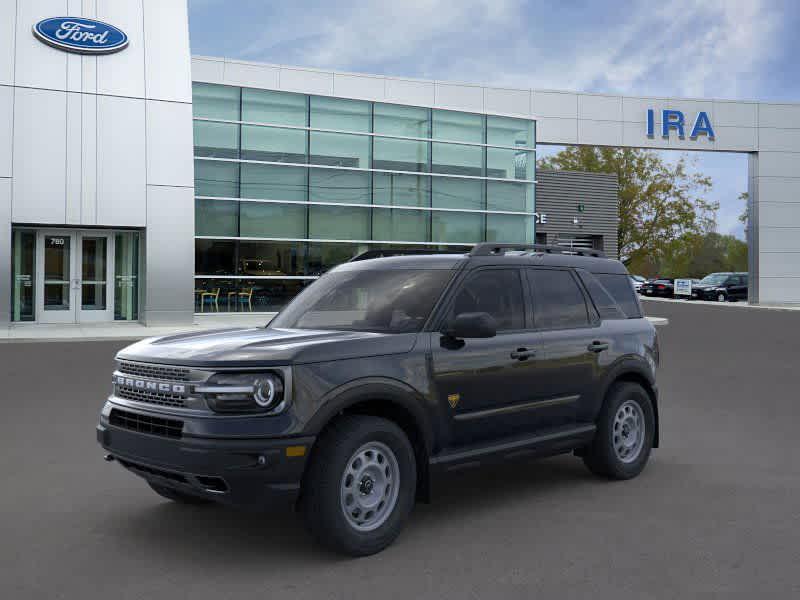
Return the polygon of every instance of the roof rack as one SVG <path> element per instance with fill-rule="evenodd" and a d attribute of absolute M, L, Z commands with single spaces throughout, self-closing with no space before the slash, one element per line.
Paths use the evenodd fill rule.
<path fill-rule="evenodd" d="M 464 253 L 451 250 L 406 249 L 372 249 L 364 252 L 350 259 L 348 262 L 353 262 L 377 258 L 399 256 L 427 255 L 446 254 L 462 254 Z"/>
<path fill-rule="evenodd" d="M 498 255 L 504 250 L 532 250 L 536 252 L 552 254 L 563 254 L 583 256 L 588 256 L 600 258 L 607 258 L 603 252 L 597 250 L 565 247 L 540 244 L 511 244 L 488 242 L 476 244 L 470 252 L 469 256 L 485 256 Z"/>

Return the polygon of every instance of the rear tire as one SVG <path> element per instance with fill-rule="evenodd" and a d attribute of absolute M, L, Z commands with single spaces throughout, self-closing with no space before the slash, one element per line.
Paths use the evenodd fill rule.
<path fill-rule="evenodd" d="M 194 505 L 198 505 L 210 503 L 210 500 L 196 495 L 188 494 L 166 486 L 164 486 L 148 481 L 148 485 L 159 495 L 165 498 L 178 503 Z"/>
<path fill-rule="evenodd" d="M 303 483 L 300 506 L 310 531 L 317 541 L 332 550 L 353 556 L 364 556 L 379 552 L 392 543 L 400 533 L 414 505 L 417 478 L 414 452 L 405 433 L 394 423 L 380 417 L 353 415 L 340 417 L 327 428 L 316 444 Z"/>
<path fill-rule="evenodd" d="M 586 449 L 583 459 L 589 470 L 595 474 L 606 478 L 623 480 L 635 477 L 643 470 L 649 458 L 653 443 L 655 430 L 654 411 L 650 397 L 646 390 L 638 384 L 630 382 L 620 382 L 614 384 L 609 390 L 597 421 L 597 430 L 594 440 Z"/>
<path fill-rule="evenodd" d="M 717 296 L 717 301 L 720 302 L 725 302 L 727 301 L 727 297 L 724 293 L 720 292 Z"/>

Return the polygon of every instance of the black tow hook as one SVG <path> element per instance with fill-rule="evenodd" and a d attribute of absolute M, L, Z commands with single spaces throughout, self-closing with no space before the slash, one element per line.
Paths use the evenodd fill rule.
<path fill-rule="evenodd" d="M 103 457 L 103 459 L 107 462 L 111 462 L 115 460 L 114 456 L 110 454 L 105 454 Z"/>

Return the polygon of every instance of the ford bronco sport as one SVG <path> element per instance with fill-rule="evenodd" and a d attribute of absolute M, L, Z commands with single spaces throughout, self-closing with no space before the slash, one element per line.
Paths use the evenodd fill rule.
<path fill-rule="evenodd" d="M 544 456 L 574 452 L 594 474 L 613 479 L 628 479 L 640 473 L 658 439 L 656 368 L 659 359 L 656 330 L 644 317 L 624 265 L 597 252 L 486 243 L 466 254 L 392 255 L 374 250 L 328 272 L 301 293 L 265 327 L 231 329 L 173 335 L 140 341 L 118 352 L 112 393 L 102 409 L 96 436 L 112 460 L 145 479 L 157 494 L 184 504 L 211 501 L 262 507 L 279 495 L 295 499 L 313 535 L 330 548 L 356 556 L 379 552 L 398 536 L 416 500 L 430 501 L 431 481 L 443 470 L 528 455 Z"/>

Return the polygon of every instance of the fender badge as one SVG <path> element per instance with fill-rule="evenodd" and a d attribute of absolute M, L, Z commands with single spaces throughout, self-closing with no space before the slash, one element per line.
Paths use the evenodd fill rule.
<path fill-rule="evenodd" d="M 451 409 L 455 408 L 459 402 L 460 398 L 460 394 L 455 393 L 457 394 L 452 394 L 448 395 L 447 399 Z"/>

